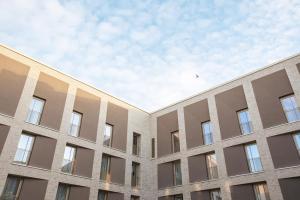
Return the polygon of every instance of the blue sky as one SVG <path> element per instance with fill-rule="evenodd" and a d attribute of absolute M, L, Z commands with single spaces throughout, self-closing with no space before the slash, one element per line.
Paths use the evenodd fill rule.
<path fill-rule="evenodd" d="M 148 111 L 152 111 L 249 72 L 283 58 L 300 52 L 300 1 L 288 0 L 251 0 L 236 1 L 224 0 L 164 0 L 151 1 L 143 0 L 95 0 L 91 1 L 27 0 L 1 0 L 0 5 L 0 42 L 24 53 L 111 94 Z M 195 74 L 200 75 L 196 80 Z"/>

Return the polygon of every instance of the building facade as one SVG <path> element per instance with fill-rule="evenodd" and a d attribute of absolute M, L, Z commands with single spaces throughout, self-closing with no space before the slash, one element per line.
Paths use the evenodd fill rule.
<path fill-rule="evenodd" d="M 296 55 L 172 105 L 152 113 L 148 113 L 101 91 L 53 69 L 4 46 L 0 46 L 0 189 L 1 199 L 38 200 L 173 200 L 299 200 L 300 194 L 300 55 Z"/>

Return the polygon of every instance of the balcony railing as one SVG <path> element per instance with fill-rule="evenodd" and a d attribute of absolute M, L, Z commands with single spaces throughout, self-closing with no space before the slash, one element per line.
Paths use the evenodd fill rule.
<path fill-rule="evenodd" d="M 247 121 L 249 122 L 240 123 L 240 125 L 241 131 L 243 135 L 251 134 L 253 131 L 253 126 L 251 121 Z"/>

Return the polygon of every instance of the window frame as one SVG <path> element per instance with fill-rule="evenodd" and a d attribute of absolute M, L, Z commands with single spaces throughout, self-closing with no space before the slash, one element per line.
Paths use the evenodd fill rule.
<path fill-rule="evenodd" d="M 281 107 L 285 115 L 287 122 L 290 123 L 298 121 L 300 121 L 300 112 L 299 107 L 296 100 L 295 94 L 288 94 L 290 95 L 283 96 L 279 98 L 281 105 Z M 286 105 L 282 102 L 285 102 L 283 101 L 290 98 L 293 98 L 295 102 L 295 106 L 297 106 L 292 109 L 294 110 L 286 110 L 284 105 Z M 295 120 L 290 121 L 288 116 L 287 112 L 291 112 L 289 111 L 293 111 L 297 114 L 293 115 L 295 116 L 293 117 L 297 119 Z"/>
<path fill-rule="evenodd" d="M 3 197 L 5 195 L 7 195 L 7 194 L 4 194 L 8 191 L 6 191 L 8 187 L 8 180 L 11 179 L 17 179 L 18 183 L 17 182 L 16 194 L 9 194 L 8 195 L 12 195 L 15 199 L 18 199 L 23 185 L 24 179 L 22 177 L 12 176 L 8 175 L 6 180 L 4 188 L 2 192 L 1 197 Z"/>
<path fill-rule="evenodd" d="M 249 144 L 245 144 L 244 147 L 246 154 L 248 165 L 248 166 L 250 173 L 256 173 L 263 172 L 264 170 L 261 160 L 261 158 L 260 153 L 258 148 L 257 143 L 247 143 Z M 253 152 L 252 152 L 250 147 L 252 146 L 255 145 L 256 151 L 258 152 L 258 156 L 260 157 L 253 157 Z M 255 159 L 259 159 L 260 166 L 256 166 L 255 162 L 253 160 Z M 257 167 L 261 167 L 261 169 L 256 169 Z"/>
<path fill-rule="evenodd" d="M 114 126 L 112 124 L 106 123 L 105 124 L 103 136 L 103 146 L 108 147 L 112 147 L 113 134 L 114 130 Z M 111 129 L 110 134 L 109 143 L 107 146 L 106 141 L 107 140 L 105 140 L 107 127 L 110 127 L 110 131 Z"/>
<path fill-rule="evenodd" d="M 182 185 L 182 178 L 181 165 L 181 161 L 179 160 L 175 160 L 177 161 L 173 161 L 173 182 L 174 186 L 177 186 Z M 175 169 L 179 169 L 180 175 L 179 173 L 180 177 L 180 182 L 178 182 L 176 174 L 177 175 L 176 171 L 177 173 L 177 170 Z M 179 167 L 179 168 L 176 167 L 180 166 Z"/>
<path fill-rule="evenodd" d="M 243 136 L 244 135 L 248 135 L 253 133 L 253 128 L 251 119 L 250 115 L 249 110 L 250 109 L 247 108 L 237 111 L 237 113 L 239 124 L 240 130 Z M 242 122 L 241 117 L 241 113 L 246 113 L 244 112 L 248 113 L 246 114 L 247 116 L 247 122 Z M 247 124 L 247 128 L 251 131 L 248 132 L 247 133 L 243 127 L 244 127 L 244 124 Z"/>
<path fill-rule="evenodd" d="M 65 196 L 63 200 L 68 200 L 69 199 L 70 191 L 71 186 L 67 184 L 61 183 L 59 183 L 59 185 L 57 189 L 56 200 L 60 200 L 58 196 L 59 188 L 61 187 L 65 187 L 66 191 L 64 192 L 66 192 Z"/>
<path fill-rule="evenodd" d="M 44 110 L 46 104 L 46 100 L 42 98 L 36 96 L 32 96 L 32 97 L 29 107 L 25 121 L 28 123 L 36 125 L 40 125 L 41 120 Z M 34 110 L 34 105 L 32 109 L 31 109 L 33 102 L 33 101 L 37 101 L 42 102 L 42 108 L 39 113 L 38 118 L 36 122 L 32 122 L 32 120 L 30 120 L 32 116 L 32 114 Z"/>
<path fill-rule="evenodd" d="M 100 193 L 104 194 L 104 199 L 103 200 L 108 200 L 108 191 L 100 190 L 99 189 L 98 196 L 97 200 L 101 200 L 103 199 L 100 199 Z"/>
<path fill-rule="evenodd" d="M 141 147 L 140 149 L 141 145 L 141 135 L 135 132 L 133 132 L 133 138 L 132 145 L 133 143 L 132 148 L 132 155 L 139 156 L 140 156 L 141 152 Z M 135 137 L 136 139 L 136 146 L 135 143 Z"/>
<path fill-rule="evenodd" d="M 100 180 L 105 182 L 109 182 L 111 181 L 110 174 L 111 157 L 111 156 L 107 154 L 103 154 L 102 156 L 100 170 Z M 103 167 L 103 157 L 105 157 L 107 161 L 106 167 L 106 171 L 104 172 L 102 171 Z M 103 176 L 102 172 L 103 173 L 105 173 L 105 179 L 102 178 Z"/>
<path fill-rule="evenodd" d="M 202 122 L 201 125 L 202 132 L 203 142 L 204 145 L 210 145 L 214 143 L 212 129 L 211 122 L 210 120 L 208 121 Z M 205 130 L 206 130 L 204 126 L 206 125 L 207 123 L 209 126 L 209 131 L 211 132 L 207 133 L 206 132 Z M 210 143 L 206 140 L 206 136 L 208 136 L 209 134 L 210 139 Z"/>
<path fill-rule="evenodd" d="M 300 132 L 297 132 L 293 134 L 293 138 L 297 151 L 298 149 L 299 157 L 300 155 Z M 296 137 L 299 137 L 299 144 L 297 141 Z"/>
<path fill-rule="evenodd" d="M 61 171 L 64 173 L 73 174 L 75 166 L 76 159 L 77 149 L 75 146 L 69 145 L 67 144 L 65 147 L 65 149 L 63 157 L 63 161 Z M 70 157 L 71 155 L 73 160 L 67 159 L 65 159 L 66 149 L 69 148 L 70 148 L 74 150 L 73 152 L 70 152 Z M 71 163 L 71 167 L 70 171 L 64 171 L 64 166 L 67 166 L 63 164 L 65 163 L 63 162 L 68 161 L 69 163 L 67 164 Z"/>
<path fill-rule="evenodd" d="M 19 138 L 19 143 L 18 141 L 17 149 L 15 153 L 14 161 L 12 162 L 27 166 L 30 159 L 31 155 L 35 140 L 35 136 L 22 132 Z M 30 146 L 27 146 L 28 144 L 29 139 L 27 140 L 26 145 L 26 147 L 29 147 L 28 149 L 24 148 L 26 149 L 19 148 L 19 147 L 21 140 L 22 136 L 30 138 L 31 140 L 30 144 L 28 145 Z M 27 156 L 25 161 L 16 160 L 16 157 L 19 150 L 23 151 L 23 155 L 22 157 L 24 160 L 24 156 L 27 152 Z"/>
<path fill-rule="evenodd" d="M 70 126 L 68 134 L 70 136 L 76 137 L 80 137 L 80 133 L 82 122 L 83 114 L 74 110 L 73 109 L 71 117 Z M 74 122 L 74 115 L 80 116 L 79 125 L 76 125 L 72 122 Z M 72 134 L 72 132 L 74 125 L 77 127 L 77 130 L 75 135 Z"/>
<path fill-rule="evenodd" d="M 210 180 L 217 179 L 219 178 L 218 173 L 218 167 L 217 163 L 216 154 L 215 152 L 210 152 L 212 153 L 208 153 L 205 155 L 207 171 L 208 175 L 208 179 Z M 212 161 L 212 156 L 216 157 L 215 158 L 216 164 L 214 165 Z"/>
<path fill-rule="evenodd" d="M 172 153 L 176 153 L 180 152 L 180 144 L 179 131 L 173 131 L 175 132 L 171 132 L 171 139 Z M 178 149 L 176 148 L 175 139 L 177 134 L 178 135 L 177 139 L 178 138 L 177 142 L 178 140 Z"/>
<path fill-rule="evenodd" d="M 263 200 L 261 199 L 267 200 L 271 200 L 269 194 L 268 187 L 267 189 L 267 184 L 265 183 L 257 183 L 253 184 L 253 189 L 255 196 L 256 200 Z M 263 194 L 261 191 L 261 189 L 263 189 Z M 265 198 L 262 198 L 262 194 L 264 197 Z"/>
<path fill-rule="evenodd" d="M 214 189 L 209 191 L 210 197 L 211 200 L 221 200 L 222 199 L 221 192 L 220 189 Z M 221 197 L 220 199 L 215 199 L 214 196 L 215 198 L 214 193 L 216 192 L 219 196 L 220 197 Z"/>
<path fill-rule="evenodd" d="M 132 162 L 132 167 L 131 182 L 131 186 L 135 188 L 138 188 L 140 185 L 140 163 L 134 162 Z M 135 176 L 132 175 L 135 173 Z M 133 184 L 134 182 L 135 184 L 135 185 Z"/>

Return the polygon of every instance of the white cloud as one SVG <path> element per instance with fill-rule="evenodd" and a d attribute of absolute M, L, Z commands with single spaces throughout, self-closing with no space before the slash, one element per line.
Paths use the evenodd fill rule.
<path fill-rule="evenodd" d="M 300 5 L 298 0 L 275 0 L 271 3 L 261 0 L 236 2 L 219 0 L 213 1 L 143 1 L 139 2 L 123 1 L 68 1 L 50 0 L 46 1 L 30 0 L 11 0 L 9 1 L 0 1 L 0 41 L 61 70 L 125 100 L 147 110 L 154 110 L 218 84 L 276 60 L 300 51 Z M 201 78 L 195 79 L 195 74 L 199 74 Z"/>

